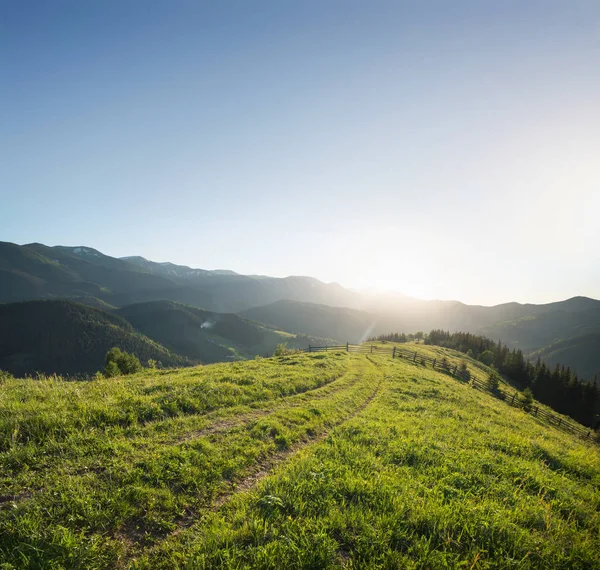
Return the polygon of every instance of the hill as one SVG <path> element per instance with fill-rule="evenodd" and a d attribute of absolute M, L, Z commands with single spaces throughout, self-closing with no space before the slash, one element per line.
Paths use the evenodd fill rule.
<path fill-rule="evenodd" d="M 241 312 L 242 316 L 289 331 L 300 331 L 336 339 L 340 341 L 359 342 L 368 337 L 393 332 L 407 332 L 428 331 L 439 328 L 453 332 L 464 331 L 487 336 L 494 339 L 500 339 L 511 348 L 521 348 L 527 355 L 543 349 L 561 340 L 592 333 L 600 333 L 600 302 L 592 299 L 577 297 L 565 301 L 543 305 L 522 305 L 515 303 L 493 307 L 470 306 L 455 302 L 439 301 L 408 301 L 400 297 L 397 305 L 390 306 L 385 311 L 378 305 L 370 311 L 363 311 L 282 300 L 262 307 L 257 307 Z M 569 358 L 564 363 L 578 369 L 588 366 L 580 351 L 570 351 L 564 355 Z M 596 353 L 600 353 L 600 346 L 588 345 Z M 510 315 L 511 320 L 500 320 Z"/>
<path fill-rule="evenodd" d="M 278 344 L 285 343 L 290 348 L 305 348 L 310 344 L 323 344 L 328 342 L 324 339 L 286 333 L 244 319 L 234 314 L 221 314 L 167 301 L 157 301 L 131 305 L 120 309 L 116 312 L 134 326 L 135 329 L 181 355 L 207 363 L 216 362 L 234 358 L 253 358 L 258 354 L 272 354 Z"/>
<path fill-rule="evenodd" d="M 129 305 L 117 310 L 99 303 L 97 308 L 70 301 L 51 300 L 0 304 L 0 368 L 17 375 L 32 374 L 38 372 L 69 375 L 92 374 L 103 367 L 105 354 L 114 345 L 139 357 L 143 365 L 150 359 L 160 361 L 163 366 L 185 365 L 191 363 L 210 363 L 233 359 L 253 358 L 257 355 L 272 354 L 278 344 L 286 344 L 290 348 L 305 348 L 310 344 L 327 344 L 326 339 L 283 332 L 243 319 L 235 314 L 220 314 L 169 301 L 158 301 Z"/>
<path fill-rule="evenodd" d="M 289 299 L 338 305 L 359 303 L 360 296 L 335 284 L 326 284 L 309 277 L 295 277 L 279 278 L 239 275 L 232 271 L 195 269 L 168 263 L 157 263 L 135 256 L 120 259 L 108 256 L 93 248 L 82 246 L 69 247 L 61 246 L 50 247 L 35 243 L 21 246 L 6 242 L 0 242 L 0 302 L 62 297 L 71 298 L 91 297 L 118 307 L 139 302 L 170 300 L 218 312 L 237 312 L 251 307 L 270 303 L 285 298 Z"/>
<path fill-rule="evenodd" d="M 40 373 L 69 375 L 92 374 L 103 368 L 106 353 L 113 345 L 136 354 L 144 364 L 149 359 L 160 361 L 165 366 L 184 365 L 188 360 L 172 353 L 159 344 L 136 332 L 128 322 L 121 318 L 101 310 L 68 301 L 32 301 L 0 305 L 0 368 L 17 375 Z"/>
<path fill-rule="evenodd" d="M 0 405 L 0 566 L 26 568 L 59 567 L 80 568 L 338 568 L 342 567 L 397 568 L 599 568 L 600 450 L 596 444 L 570 434 L 438 370 L 389 356 L 333 352 L 296 355 L 172 371 L 147 371 L 136 376 L 86 382 L 4 380 Z M 466 359 L 472 376 L 484 380 L 487 370 Z M 455 353 L 436 347 L 438 357 Z"/>
<path fill-rule="evenodd" d="M 166 262 L 157 263 L 138 256 L 116 259 L 88 246 L 47 246 L 35 243 L 22 246 L 0 241 L 0 302 L 64 298 L 105 309 L 155 301 L 167 300 L 219 313 L 240 313 L 242 317 L 259 321 L 289 332 L 353 342 L 358 342 L 370 335 L 438 329 L 484 334 L 528 353 L 543 349 L 559 341 L 587 334 L 600 333 L 600 301 L 582 297 L 542 305 L 509 303 L 489 307 L 469 305 L 456 301 L 425 301 L 398 294 L 364 295 L 350 291 L 334 283 L 327 284 L 310 277 L 276 278 L 252 275 L 241 275 L 229 270 L 204 270 Z M 582 362 L 578 359 L 565 363 L 574 368 L 581 368 Z"/>
<path fill-rule="evenodd" d="M 538 351 L 531 352 L 528 356 L 533 360 L 540 358 L 551 366 L 566 363 L 576 363 L 575 370 L 579 376 L 588 379 L 593 379 L 600 376 L 600 333 L 595 333 L 567 339 L 556 342 Z"/>
<path fill-rule="evenodd" d="M 600 308 L 595 301 L 588 309 L 571 311 L 561 308 L 544 313 L 525 316 L 517 319 L 495 323 L 482 329 L 482 333 L 492 338 L 500 338 L 511 347 L 517 347 L 529 352 L 546 347 L 559 341 L 595 333 L 600 333 Z"/>
<path fill-rule="evenodd" d="M 282 300 L 265 306 L 249 309 L 240 313 L 244 317 L 270 325 L 289 332 L 303 332 L 329 338 L 336 339 L 340 342 L 359 342 L 369 337 L 377 324 L 377 316 L 363 311 L 317 304 L 296 302 L 287 300 Z"/>

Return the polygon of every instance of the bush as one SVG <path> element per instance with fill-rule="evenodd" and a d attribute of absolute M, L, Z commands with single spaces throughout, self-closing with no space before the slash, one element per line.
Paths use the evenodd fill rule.
<path fill-rule="evenodd" d="M 298 352 L 297 350 L 289 349 L 287 347 L 287 343 L 281 343 L 279 344 L 278 344 L 273 354 L 273 356 L 283 356 L 291 354 Z"/>
<path fill-rule="evenodd" d="M 526 412 L 530 412 L 532 408 L 534 401 L 533 394 L 530 388 L 526 388 L 520 395 L 520 401 L 523 408 Z"/>
<path fill-rule="evenodd" d="M 117 347 L 113 347 L 107 352 L 105 360 L 105 367 L 103 372 L 106 377 L 113 377 L 119 375 L 123 375 L 132 374 L 141 371 L 143 368 L 138 358 L 134 355 L 121 350 Z"/>
<path fill-rule="evenodd" d="M 494 370 L 491 370 L 488 377 L 487 382 L 488 389 L 495 394 L 499 394 L 500 378 L 498 372 Z"/>
<path fill-rule="evenodd" d="M 494 354 L 491 350 L 486 350 L 480 355 L 479 360 L 483 363 L 489 366 L 490 365 L 494 362 Z"/>
<path fill-rule="evenodd" d="M 0 369 L 0 383 L 7 380 L 13 379 L 13 375 L 10 372 Z"/>
<path fill-rule="evenodd" d="M 111 360 L 111 361 L 106 362 L 106 364 L 103 371 L 103 375 L 108 378 L 113 377 L 120 375 L 121 372 L 117 363 L 117 362 Z"/>
<path fill-rule="evenodd" d="M 468 368 L 466 361 L 462 360 L 461 360 L 459 368 L 459 375 L 464 381 L 469 382 L 471 378 L 471 374 Z"/>

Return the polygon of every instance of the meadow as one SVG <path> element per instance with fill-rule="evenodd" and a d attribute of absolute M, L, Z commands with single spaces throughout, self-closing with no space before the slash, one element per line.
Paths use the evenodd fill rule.
<path fill-rule="evenodd" d="M 178 370 L 149 370 L 132 377 L 69 382 L 59 379 L 5 380 L 0 388 L 0 568 L 400 568 L 600 568 L 600 447 L 541 423 L 530 415 L 441 372 L 396 358 L 340 352 L 300 354 Z M 484 378 L 488 370 L 468 360 L 473 376 Z M 435 347 L 436 354 L 456 355 Z"/>

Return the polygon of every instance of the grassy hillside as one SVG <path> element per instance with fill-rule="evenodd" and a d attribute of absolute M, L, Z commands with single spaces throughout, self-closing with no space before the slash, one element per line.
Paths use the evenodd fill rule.
<path fill-rule="evenodd" d="M 547 347 L 529 354 L 529 358 L 534 359 L 540 358 L 552 366 L 558 363 L 572 365 L 580 377 L 592 380 L 595 376 L 600 376 L 600 333 L 590 334 L 564 340 L 554 343 Z"/>
<path fill-rule="evenodd" d="M 600 568 L 600 452 L 598 446 L 539 423 L 535 418 L 445 374 L 390 357 L 339 352 L 305 354 L 173 371 L 152 371 L 133 377 L 87 382 L 5 380 L 0 397 L 0 560 L 7 568 L 362 568 Z M 471 374 L 483 378 L 488 371 L 470 362 Z"/>
<path fill-rule="evenodd" d="M 126 306 L 117 313 L 133 325 L 135 329 L 178 353 L 205 363 L 217 362 L 232 358 L 253 358 L 257 355 L 272 354 L 278 344 L 285 343 L 291 348 L 305 348 L 310 344 L 323 344 L 326 340 L 302 335 L 295 335 L 274 330 L 232 314 L 222 314 L 195 308 L 187 305 L 166 301 L 157 301 Z"/>
<path fill-rule="evenodd" d="M 152 358 L 167 366 L 183 365 L 187 360 L 173 354 L 161 345 L 134 331 L 133 327 L 124 319 L 101 310 L 68 301 L 31 301 L 0 305 L 0 368 L 16 375 L 32 374 L 38 372 L 49 374 L 55 373 L 64 375 L 91 374 L 103 368 L 105 355 L 111 347 L 117 346 L 126 351 L 135 353 L 143 363 Z"/>

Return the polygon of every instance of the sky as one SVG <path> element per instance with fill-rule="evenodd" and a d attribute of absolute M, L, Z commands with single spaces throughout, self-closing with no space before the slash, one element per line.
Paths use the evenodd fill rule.
<path fill-rule="evenodd" d="M 0 0 L 0 241 L 88 246 L 114 256 L 134 255 L 208 269 L 225 268 L 248 274 L 308 275 L 356 289 L 394 290 L 422 298 L 457 299 L 467 303 L 546 302 L 582 295 L 600 298 L 600 5 L 599 1 L 446 1 L 314 0 L 234 1 L 132 0 L 60 1 Z"/>

